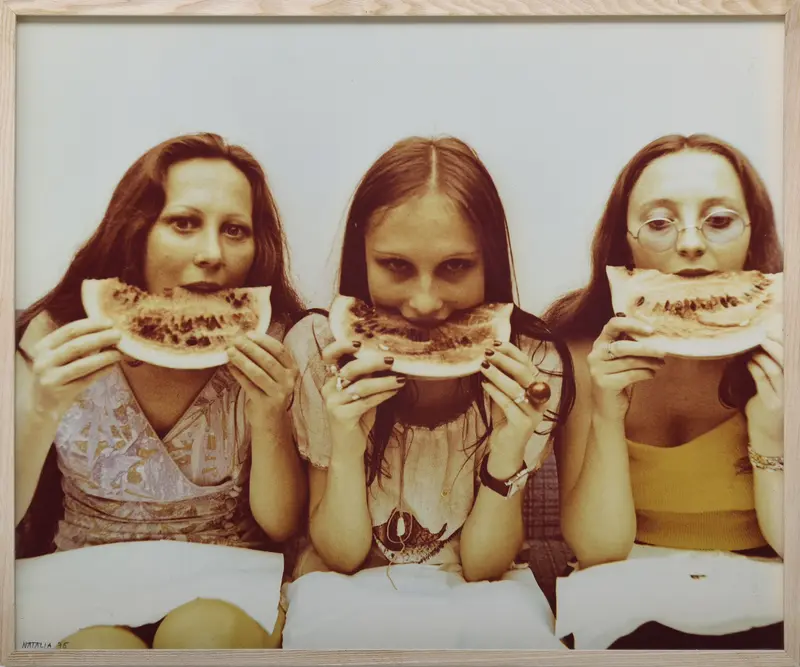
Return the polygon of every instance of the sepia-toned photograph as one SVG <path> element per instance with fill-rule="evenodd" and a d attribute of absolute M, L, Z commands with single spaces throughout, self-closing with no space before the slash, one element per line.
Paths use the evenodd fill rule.
<path fill-rule="evenodd" d="M 702 20 L 348 22 L 152 19 L 32 19 L 19 23 L 16 36 L 15 307 L 15 646 L 17 651 L 236 649 L 313 650 L 784 650 L 784 21 L 753 21 Z"/>

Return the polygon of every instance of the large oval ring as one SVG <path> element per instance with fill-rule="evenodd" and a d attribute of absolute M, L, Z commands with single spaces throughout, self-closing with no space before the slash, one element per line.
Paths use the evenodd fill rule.
<path fill-rule="evenodd" d="M 534 381 L 525 391 L 531 402 L 538 404 L 545 403 L 550 399 L 552 393 L 549 384 L 540 380 L 538 381 Z"/>

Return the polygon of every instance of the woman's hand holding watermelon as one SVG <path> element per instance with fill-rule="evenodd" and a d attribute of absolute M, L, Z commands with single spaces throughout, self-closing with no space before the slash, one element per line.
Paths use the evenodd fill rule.
<path fill-rule="evenodd" d="M 367 442 L 367 436 L 374 423 L 376 407 L 393 396 L 404 386 L 406 377 L 388 373 L 394 360 L 389 356 L 384 358 L 354 359 L 339 367 L 340 361 L 345 355 L 353 355 L 361 344 L 335 341 L 324 349 L 322 355 L 323 361 L 332 372 L 322 388 L 322 395 L 325 402 L 334 448 L 344 446 L 355 449 L 351 452 L 363 456 Z"/>
<path fill-rule="evenodd" d="M 537 382 L 538 371 L 530 360 L 519 348 L 508 342 L 504 342 L 487 351 L 481 370 L 485 380 L 481 385 L 492 400 L 492 420 L 494 425 L 491 437 L 493 451 L 495 442 L 501 446 L 522 456 L 527 443 L 542 420 L 545 407 L 550 396 L 549 391 L 541 394 L 533 390 L 539 389 Z"/>
<path fill-rule="evenodd" d="M 783 394 L 784 388 L 784 349 L 781 337 L 771 333 L 762 345 L 762 349 L 754 353 L 748 364 L 748 368 L 756 384 L 756 394 L 748 402 L 745 409 L 752 447 L 760 454 L 767 456 L 783 456 L 784 414 Z"/>
<path fill-rule="evenodd" d="M 247 398 L 246 411 L 251 424 L 260 419 L 271 419 L 284 416 L 290 407 L 299 374 L 293 358 L 286 348 L 278 341 L 264 333 L 251 333 L 245 338 L 238 339 L 228 353 L 230 360 L 229 369 L 244 390 Z"/>
<path fill-rule="evenodd" d="M 640 321 L 622 316 L 616 316 L 608 322 L 595 342 L 587 360 L 592 381 L 595 406 L 600 412 L 614 419 L 623 419 L 630 403 L 630 391 L 633 384 L 652 379 L 657 371 L 664 365 L 664 354 L 648 345 L 645 338 L 654 331 L 650 326 Z M 644 341 L 632 340 L 632 335 L 645 337 Z"/>
<path fill-rule="evenodd" d="M 120 352 L 113 348 L 120 339 L 120 333 L 111 328 L 111 323 L 90 319 L 84 319 L 69 323 L 58 328 L 42 338 L 33 346 L 28 367 L 32 370 L 29 399 L 32 412 L 58 421 L 84 390 L 124 357 Z"/>

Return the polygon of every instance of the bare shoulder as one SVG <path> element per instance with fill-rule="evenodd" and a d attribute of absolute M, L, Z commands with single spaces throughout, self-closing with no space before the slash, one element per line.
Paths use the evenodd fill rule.
<path fill-rule="evenodd" d="M 60 327 L 45 310 L 36 316 L 28 325 L 20 340 L 19 347 L 24 353 L 30 357 L 34 356 L 35 347 L 41 340 Z"/>

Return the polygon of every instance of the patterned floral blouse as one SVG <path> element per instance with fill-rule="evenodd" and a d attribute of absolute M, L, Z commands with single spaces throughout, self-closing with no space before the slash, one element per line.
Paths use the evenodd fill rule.
<path fill-rule="evenodd" d="M 125 541 L 171 539 L 261 549 L 269 548 L 269 540 L 252 516 L 249 504 L 249 481 L 251 433 L 244 412 L 244 393 L 226 367 L 219 367 L 180 419 L 162 439 L 158 436 L 143 412 L 119 364 L 111 372 L 88 387 L 60 421 L 55 440 L 65 499 L 65 515 L 54 538 L 58 550 Z M 283 326 L 270 327 L 269 334 L 282 339 Z"/>
<path fill-rule="evenodd" d="M 467 412 L 453 420 L 436 427 L 405 426 L 396 429 L 385 451 L 388 474 L 369 488 L 368 503 L 373 525 L 373 548 L 365 566 L 410 562 L 440 565 L 460 564 L 459 542 L 460 532 L 472 508 L 476 495 L 479 464 L 485 452 L 486 443 L 476 446 L 487 429 L 477 407 L 473 405 Z M 294 356 L 301 374 L 301 387 L 292 409 L 296 440 L 301 456 L 320 469 L 328 468 L 330 453 L 330 439 L 321 388 L 326 379 L 326 369 L 319 352 L 333 340 L 326 319 L 319 314 L 302 319 L 286 336 L 285 345 Z M 551 385 L 552 394 L 545 414 L 552 416 L 560 400 L 561 360 L 553 347 L 539 341 L 527 340 L 521 346 L 539 370 L 539 378 Z M 553 424 L 545 419 L 527 444 L 525 460 L 527 464 L 533 463 L 548 443 Z M 294 576 L 326 568 L 306 537 L 301 548 Z M 491 406 L 487 395 L 485 405 L 487 416 Z"/>

